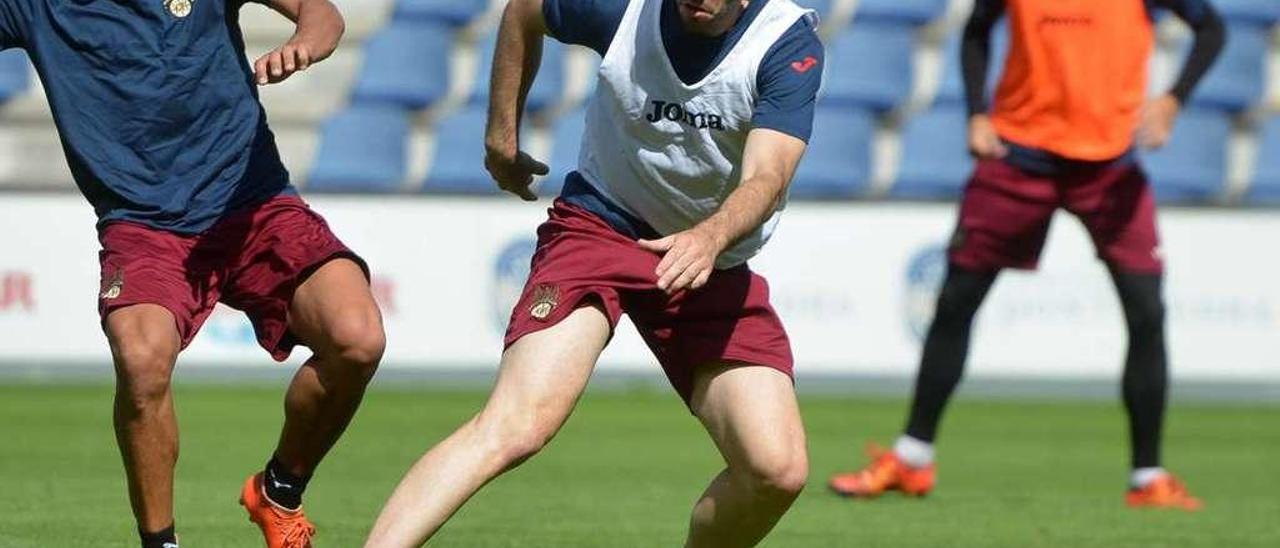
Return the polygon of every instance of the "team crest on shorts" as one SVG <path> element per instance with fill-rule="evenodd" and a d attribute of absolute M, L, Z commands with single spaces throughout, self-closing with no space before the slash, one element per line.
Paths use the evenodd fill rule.
<path fill-rule="evenodd" d="M 124 284 L 124 277 L 123 270 L 117 269 L 111 279 L 104 284 L 100 296 L 103 300 L 112 300 L 118 298 L 122 292 Z"/>
<path fill-rule="evenodd" d="M 193 6 L 193 0 L 165 0 L 165 5 L 168 10 L 174 17 L 181 18 L 185 18 L 191 13 Z"/>
<path fill-rule="evenodd" d="M 541 320 L 547 319 L 555 309 L 559 302 L 560 293 L 557 287 L 551 284 L 540 284 L 535 287 L 532 295 L 533 299 L 529 309 L 529 313 L 534 319 Z"/>

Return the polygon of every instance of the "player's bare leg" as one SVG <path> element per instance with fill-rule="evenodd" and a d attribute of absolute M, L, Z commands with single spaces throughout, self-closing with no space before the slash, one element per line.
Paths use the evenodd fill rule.
<path fill-rule="evenodd" d="M 567 419 L 586 386 L 598 357 L 609 339 L 610 325 L 604 311 L 596 306 L 582 306 L 553 327 L 523 336 L 504 353 L 497 381 L 488 402 L 480 412 L 423 456 L 405 476 L 381 512 L 365 545 L 369 548 L 399 548 L 419 546 L 432 536 L 459 507 L 489 481 L 533 456 L 555 435 Z"/>
<path fill-rule="evenodd" d="M 116 436 L 125 467 L 131 505 L 140 530 L 144 532 L 156 532 L 173 525 L 173 476 L 178 454 L 178 427 L 170 385 L 171 376 L 181 343 L 173 315 L 164 307 L 151 304 L 139 304 L 115 310 L 103 322 L 112 353 L 116 375 L 116 386 L 113 417 Z"/>
<path fill-rule="evenodd" d="M 336 259 L 323 265 L 298 287 L 291 305 L 289 323 L 290 330 L 315 353 L 297 372 L 288 390 L 285 401 L 285 422 L 275 455 L 294 475 L 307 476 L 313 471 L 344 431 L 355 413 L 383 355 L 385 339 L 381 315 L 364 273 L 357 264 L 348 259 Z"/>
<path fill-rule="evenodd" d="M 353 261 L 344 258 L 327 262 L 308 277 L 295 291 L 289 313 L 289 330 L 315 353 L 298 371 L 289 387 L 285 402 L 286 418 L 278 446 L 264 472 L 249 477 L 241 489 L 240 502 L 248 511 L 249 519 L 260 527 L 268 548 L 287 548 L 310 547 L 315 528 L 302 511 L 302 495 L 313 471 L 344 431 L 358 407 L 381 358 L 385 344 L 380 314 L 363 271 Z"/>
<path fill-rule="evenodd" d="M 686 548 L 722 548 L 755 546 L 766 536 L 799 495 L 807 479 L 808 467 L 805 435 L 791 379 L 773 368 L 736 364 L 721 364 L 701 368 L 696 381 L 691 408 L 705 426 L 725 459 L 727 467 L 713 481 L 694 506 Z"/>

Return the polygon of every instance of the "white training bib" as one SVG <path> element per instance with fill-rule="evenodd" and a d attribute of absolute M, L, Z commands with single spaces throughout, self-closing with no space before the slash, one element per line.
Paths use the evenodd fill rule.
<path fill-rule="evenodd" d="M 810 12 L 788 0 L 769 0 L 728 54 L 700 81 L 689 86 L 680 80 L 663 45 L 660 21 L 663 0 L 631 0 L 600 67 L 598 88 L 586 111 L 586 128 L 579 156 L 579 171 L 583 178 L 605 197 L 665 235 L 689 229 L 713 214 L 740 182 L 743 154 L 757 98 L 756 75 L 764 56 L 791 26 Z M 756 254 L 770 236 L 780 217 L 781 205 L 762 226 L 719 256 L 716 267 L 722 269 L 740 265 Z"/>

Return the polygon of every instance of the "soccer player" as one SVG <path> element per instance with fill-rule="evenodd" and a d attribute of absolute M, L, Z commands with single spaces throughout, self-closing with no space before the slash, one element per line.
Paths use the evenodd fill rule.
<path fill-rule="evenodd" d="M 1123 375 L 1123 398 L 1129 418 L 1132 469 L 1128 505 L 1196 509 L 1201 505 L 1173 475 L 1161 468 L 1160 441 L 1168 381 L 1162 294 L 1163 263 L 1158 244 L 1154 203 L 1147 179 L 1134 153 L 1135 143 L 1153 149 L 1166 143 L 1180 108 L 1221 49 L 1225 33 L 1220 18 L 1205 0 L 1097 0 L 1058 2 L 1034 0 L 977 0 L 963 35 L 962 62 L 969 113 L 969 148 L 979 161 L 964 194 L 958 225 L 951 244 L 949 268 L 925 343 L 907 428 L 890 451 L 873 450 L 874 461 L 864 470 L 831 478 L 830 487 L 845 496 L 872 497 L 891 489 L 922 496 L 935 487 L 934 442 L 945 405 L 962 377 L 973 317 L 1002 268 L 1035 268 L 1054 212 L 1061 207 L 1080 217 L 1109 269 L 1122 304 L 1129 332 L 1129 347 Z M 1192 51 L 1173 89 L 1145 104 L 1148 62 L 1154 45 L 1152 9 L 1170 8 L 1196 31 Z M 991 28 L 1007 10 L 1012 47 L 989 114 L 984 91 Z"/>
<path fill-rule="evenodd" d="M 351 419 L 383 353 L 384 335 L 363 262 L 340 241 L 292 188 L 257 96 L 256 86 L 279 82 L 332 54 L 344 29 L 343 18 L 329 0 L 268 0 L 263 2 L 297 24 L 288 42 L 249 65 L 237 18 L 244 0 L 153 0 L 132 2 L 32 0 L 0 0 L 0 48 L 26 48 L 43 82 L 75 181 L 97 213 L 102 283 L 98 307 L 114 361 L 117 380 L 113 419 L 143 548 L 177 547 L 173 511 L 173 475 L 178 453 L 178 432 L 170 381 L 176 359 L 219 301 L 248 313 L 261 346 L 277 360 L 284 360 L 296 344 L 307 346 L 314 354 L 295 375 L 285 399 L 285 421 L 279 442 L 264 470 L 246 479 L 241 500 L 271 548 L 307 548 L 314 530 L 301 510 L 301 498 L 311 474 Z"/>
<path fill-rule="evenodd" d="M 418 460 L 388 501 L 365 546 L 380 548 L 418 546 L 432 536 L 458 508 L 484 484 L 536 454 L 566 421 L 623 312 L 630 316 L 680 396 L 711 436 L 727 464 L 694 505 L 687 547 L 755 546 L 772 528 L 799 494 L 808 476 L 805 437 L 794 394 L 789 339 L 769 302 L 767 283 L 745 264 L 769 240 L 812 127 L 813 104 L 821 79 L 823 53 L 810 12 L 786 0 L 510 0 L 502 18 L 492 76 L 485 164 L 500 188 L 532 201 L 531 178 L 548 170 L 521 150 L 518 138 L 523 102 L 540 63 L 542 35 L 592 48 L 603 56 L 596 94 L 588 108 L 580 160 L 541 228 L 530 277 L 511 317 L 496 385 L 484 409 Z"/>

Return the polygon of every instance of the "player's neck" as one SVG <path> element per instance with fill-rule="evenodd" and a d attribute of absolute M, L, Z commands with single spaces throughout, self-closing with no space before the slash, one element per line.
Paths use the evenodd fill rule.
<path fill-rule="evenodd" d="M 746 11 L 751 2 L 764 0 L 727 0 L 723 13 L 712 20 L 705 23 L 698 23 L 681 17 L 681 24 L 684 31 L 691 34 L 707 38 L 714 38 L 724 35 L 736 25 Z"/>

